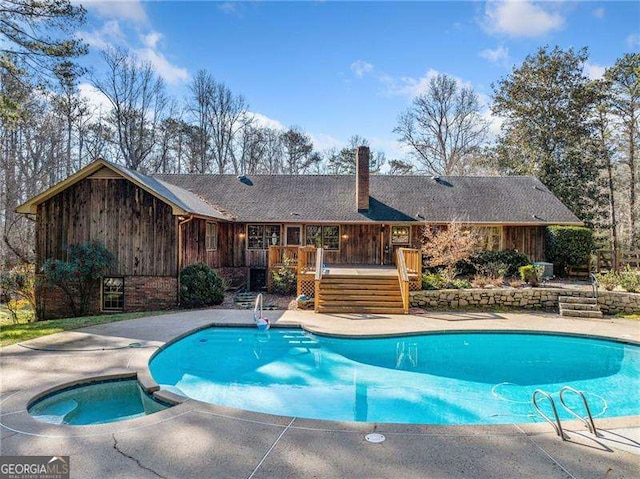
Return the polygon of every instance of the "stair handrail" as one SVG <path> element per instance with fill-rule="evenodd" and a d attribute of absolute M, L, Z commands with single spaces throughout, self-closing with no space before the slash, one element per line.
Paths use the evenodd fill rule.
<path fill-rule="evenodd" d="M 540 416 L 546 421 L 551 424 L 559 437 L 565 442 L 566 439 L 553 397 L 548 393 L 540 389 L 536 389 L 532 395 L 532 402 L 534 407 Z M 555 420 L 555 422 L 550 418 L 542 411 L 538 404 L 537 397 L 539 395 L 546 399 L 550 402 Z"/>
<path fill-rule="evenodd" d="M 408 314 L 409 309 L 410 297 L 409 291 L 410 289 L 409 279 L 406 262 L 402 247 L 396 250 L 396 264 L 397 268 L 403 307 L 404 314 Z"/>
<path fill-rule="evenodd" d="M 564 386 L 559 393 L 560 402 L 564 409 L 575 417 L 582 421 L 592 434 L 598 437 L 598 434 L 588 402 L 583 392 L 574 388 L 570 386 Z M 568 392 L 578 395 L 582 401 L 587 414 L 587 418 L 582 417 L 566 404 L 564 397 L 564 394 Z"/>
<path fill-rule="evenodd" d="M 598 292 L 599 282 L 596 275 L 592 272 L 590 272 L 590 276 L 592 289 L 593 291 L 593 295 L 596 301 L 596 304 L 598 304 Z"/>
<path fill-rule="evenodd" d="M 323 248 L 319 247 L 321 248 L 317 248 L 316 257 L 315 273 L 314 292 L 314 308 L 315 312 L 319 312 L 319 308 L 320 284 L 322 279 L 324 266 L 323 252 Z"/>

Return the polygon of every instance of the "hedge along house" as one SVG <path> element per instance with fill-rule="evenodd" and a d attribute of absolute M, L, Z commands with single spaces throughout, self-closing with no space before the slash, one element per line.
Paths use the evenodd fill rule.
<path fill-rule="evenodd" d="M 369 149 L 361 146 L 357 152 L 356 176 L 304 175 L 299 176 L 267 175 L 246 176 L 191 174 L 168 174 L 149 176 L 100 159 L 20 206 L 18 212 L 35 216 L 37 271 L 48 258 L 65 259 L 68 245 L 94 240 L 102 242 L 116 257 L 116 266 L 103 281 L 102 289 L 91 302 L 95 311 L 130 311 L 169 308 L 178 303 L 178 273 L 184 266 L 197 262 L 208 263 L 230 281 L 255 286 L 267 283 L 267 271 L 288 252 L 297 260 L 297 252 L 321 249 L 322 263 L 328 266 L 347 265 L 394 265 L 398 248 L 419 248 L 422 227 L 426 224 L 446 225 L 456 220 L 477 229 L 486 249 L 497 250 L 516 249 L 527 254 L 532 261 L 544 260 L 544 228 L 551 224 L 574 225 L 582 224 L 543 184 L 533 177 L 445 177 L 369 175 Z M 69 311 L 62 292 L 47 288 L 40 290 L 39 300 L 46 314 L 57 317 Z"/>

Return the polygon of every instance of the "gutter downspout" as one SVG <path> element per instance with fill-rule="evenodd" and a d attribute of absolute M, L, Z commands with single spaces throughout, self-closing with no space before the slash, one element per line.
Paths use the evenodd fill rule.
<path fill-rule="evenodd" d="M 183 220 L 178 222 L 177 226 L 178 232 L 178 237 L 177 260 L 177 305 L 181 304 L 180 303 L 180 273 L 182 269 L 182 259 L 183 253 L 182 249 L 183 238 L 182 231 L 182 226 L 187 223 L 193 220 L 193 216 L 189 216 Z M 181 217 L 179 215 L 178 219 Z"/>

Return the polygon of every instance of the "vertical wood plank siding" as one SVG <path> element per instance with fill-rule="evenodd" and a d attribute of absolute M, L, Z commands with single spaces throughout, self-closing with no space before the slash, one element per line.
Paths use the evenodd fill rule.
<path fill-rule="evenodd" d="M 66 247 L 92 240 L 101 241 L 116 257 L 116 267 L 108 274 L 117 275 L 173 276 L 178 273 L 175 254 L 177 241 L 175 220 L 170 206 L 126 180 L 116 179 L 85 179 L 68 188 L 41 204 L 38 208 L 36 235 L 36 252 L 38 269 L 42 266 L 43 260 L 49 258 L 66 259 Z"/>
<path fill-rule="evenodd" d="M 504 226 L 504 250 L 517 250 L 527 255 L 531 261 L 545 261 L 545 255 L 544 251 L 545 245 L 545 226 Z"/>

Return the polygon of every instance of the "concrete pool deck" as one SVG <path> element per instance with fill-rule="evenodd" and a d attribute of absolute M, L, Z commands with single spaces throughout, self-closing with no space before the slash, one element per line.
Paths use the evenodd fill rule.
<path fill-rule="evenodd" d="M 640 416 L 596 420 L 605 437 L 593 438 L 580 423 L 565 422 L 571 440 L 562 442 L 547 423 L 492 426 L 423 426 L 320 421 L 252 413 L 189 400 L 175 407 L 143 418 L 97 426 L 57 426 L 40 423 L 29 416 L 25 406 L 34 396 L 53 387 L 83 378 L 134 373 L 145 376 L 149 358 L 159 347 L 181 335 L 212 324 L 227 325 L 251 324 L 251 312 L 234 310 L 207 310 L 182 312 L 118 322 L 51 335 L 0 349 L 0 454 L 5 455 L 71 455 L 71 478 L 116 478 L 202 478 L 360 477 L 499 478 L 507 477 L 598 478 L 631 478 L 640 476 Z M 357 335 L 370 336 L 458 330 L 499 330 L 544 331 L 614 338 L 640 343 L 640 322 L 620 319 L 589 320 L 566 318 L 546 313 L 455 312 L 400 316 L 323 315 L 299 311 L 271 311 L 264 313 L 278 326 L 301 326 L 318 334 Z M 363 436 L 375 430 L 387 436 L 383 444 L 370 444 Z"/>

